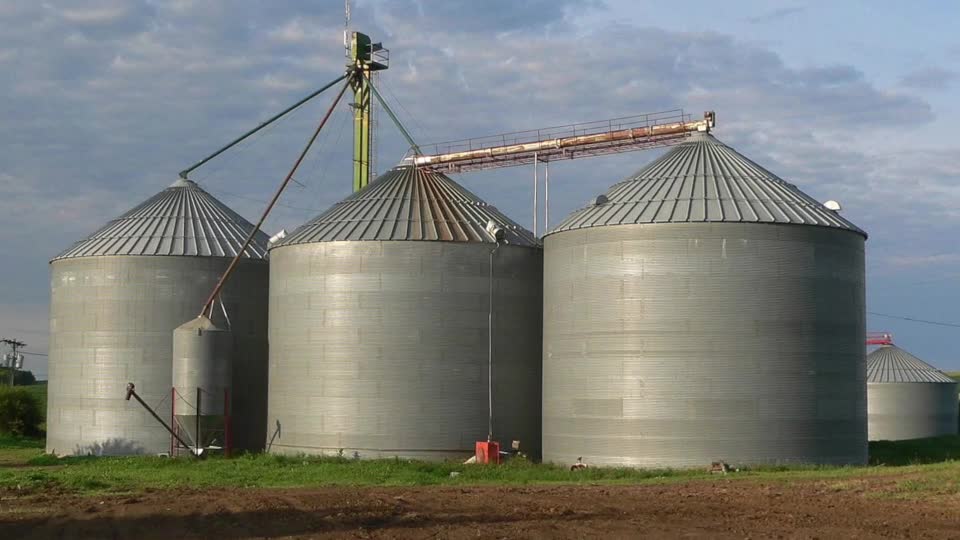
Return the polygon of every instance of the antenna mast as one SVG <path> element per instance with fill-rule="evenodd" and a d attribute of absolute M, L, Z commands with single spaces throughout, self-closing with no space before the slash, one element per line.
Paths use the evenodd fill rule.
<path fill-rule="evenodd" d="M 343 44 L 345 52 L 345 57 L 350 58 L 350 33 L 351 7 L 350 0 L 345 0 L 345 22 L 343 34 Z"/>

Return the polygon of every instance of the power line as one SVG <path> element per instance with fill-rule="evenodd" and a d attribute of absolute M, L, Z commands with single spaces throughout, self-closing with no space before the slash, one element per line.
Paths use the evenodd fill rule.
<path fill-rule="evenodd" d="M 877 312 L 867 311 L 867 314 L 887 318 L 919 323 L 940 326 L 947 327 L 960 328 L 960 324 L 956 323 L 919 319 L 910 317 L 886 314 Z"/>
<path fill-rule="evenodd" d="M 387 84 L 381 83 L 380 85 L 399 106 L 412 121 L 415 125 L 415 128 L 419 129 L 418 138 L 422 139 L 422 135 L 427 132 L 427 131 L 415 116 L 409 112 L 396 95 Z"/>
<path fill-rule="evenodd" d="M 261 198 L 251 197 L 217 189 L 210 189 L 209 191 L 214 194 L 266 204 L 268 202 Z M 307 208 L 289 205 L 281 203 L 277 203 L 276 206 L 284 207 L 290 209 L 309 212 L 319 212 L 322 211 L 314 208 Z"/>

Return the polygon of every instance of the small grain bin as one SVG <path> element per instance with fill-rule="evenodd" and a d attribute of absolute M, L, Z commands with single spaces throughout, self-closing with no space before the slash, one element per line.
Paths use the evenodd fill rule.
<path fill-rule="evenodd" d="M 172 337 L 174 329 L 197 316 L 201 305 L 254 226 L 191 181 L 180 180 L 109 223 L 89 237 L 78 242 L 51 261 L 51 306 L 47 436 L 46 451 L 58 454 L 128 454 L 169 452 L 171 436 L 144 409 L 124 400 L 127 382 L 135 383 L 138 393 L 165 418 L 171 413 L 172 365 Z M 267 236 L 258 234 L 229 282 L 213 315 L 216 325 L 231 328 L 236 345 L 232 374 L 235 448 L 262 449 L 266 425 L 266 330 L 268 267 L 266 260 Z"/>
<path fill-rule="evenodd" d="M 958 383 L 944 373 L 890 342 L 880 345 L 867 356 L 867 384 L 868 428 L 870 440 L 902 440 L 956 434 L 958 425 Z"/>
<path fill-rule="evenodd" d="M 232 369 L 233 339 L 230 330 L 218 327 L 206 316 L 200 316 L 174 329 L 172 346 L 173 358 L 173 395 L 174 429 L 193 446 L 192 450 L 217 448 L 226 450 L 232 446 L 230 394 Z"/>
<path fill-rule="evenodd" d="M 444 175 L 428 170 L 401 166 L 385 173 L 363 190 L 348 197 L 291 234 L 271 249 L 269 415 L 269 451 L 281 453 L 339 454 L 363 458 L 392 457 L 439 459 L 473 454 L 475 441 L 486 440 L 488 413 L 487 369 L 490 260 L 494 260 L 493 309 L 493 435 L 505 444 L 520 439 L 522 451 L 537 456 L 539 449 L 542 253 L 536 237 Z M 491 220 L 506 233 L 499 249 L 485 227 Z"/>
<path fill-rule="evenodd" d="M 570 464 L 582 456 L 585 463 L 600 465 L 699 467 L 721 460 L 734 464 L 791 463 L 862 464 L 867 458 L 864 350 L 864 231 L 707 133 L 697 133 L 568 217 L 544 238 L 543 460 Z"/>

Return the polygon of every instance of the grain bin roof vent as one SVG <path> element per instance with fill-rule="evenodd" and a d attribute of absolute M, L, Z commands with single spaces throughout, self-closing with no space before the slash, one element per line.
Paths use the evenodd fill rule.
<path fill-rule="evenodd" d="M 893 344 L 881 346 L 869 354 L 866 359 L 867 367 L 867 383 L 909 383 L 913 382 L 928 383 L 956 383 L 956 381 L 939 370 Z"/>
<path fill-rule="evenodd" d="M 609 201 L 605 204 L 591 204 L 571 214 L 550 233 L 600 226 L 637 224 L 722 222 L 791 224 L 819 226 L 847 230 L 866 236 L 864 232 L 849 221 L 798 189 L 718 140 L 708 133 L 695 133 L 630 177 L 610 188 L 605 195 Z"/>
<path fill-rule="evenodd" d="M 538 246 L 539 242 L 533 234 L 443 174 L 422 168 L 399 166 L 385 173 L 372 182 L 364 189 L 349 196 L 292 233 L 287 238 L 271 247 L 318 242 L 349 241 L 442 241 L 480 243 L 495 243 L 494 239 L 486 227 L 491 220 L 504 231 L 504 244 L 524 246 Z"/>
<path fill-rule="evenodd" d="M 167 188 L 110 222 L 87 238 L 76 243 L 52 260 L 96 256 L 193 256 L 234 257 L 254 226 L 190 180 L 179 179 Z M 268 237 L 259 231 L 250 246 L 245 250 L 245 258 L 266 259 Z"/>

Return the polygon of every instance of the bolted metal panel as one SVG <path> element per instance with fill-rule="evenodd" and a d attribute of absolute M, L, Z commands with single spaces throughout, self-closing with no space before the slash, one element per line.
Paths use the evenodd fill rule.
<path fill-rule="evenodd" d="M 201 445 L 223 445 L 225 435 L 223 419 L 227 411 L 227 399 L 231 384 L 232 369 L 233 339 L 230 331 L 216 326 L 207 316 L 200 316 L 178 327 L 173 333 L 172 355 L 173 359 L 172 379 L 175 392 L 175 412 L 179 426 L 185 431 L 189 441 L 197 441 L 196 430 L 198 411 L 202 422 Z M 198 388 L 201 394 L 198 402 Z"/>
<path fill-rule="evenodd" d="M 938 369 L 894 345 L 885 345 L 879 347 L 867 355 L 868 428 L 870 440 L 903 440 L 957 433 L 958 413 L 958 383 Z"/>
<path fill-rule="evenodd" d="M 865 233 L 836 212 L 829 210 L 814 199 L 707 133 L 695 133 L 686 141 L 676 146 L 625 180 L 611 187 L 607 193 L 596 198 L 588 205 L 567 217 L 551 233 L 585 228 L 618 225 L 650 223 L 741 222 L 809 225 L 854 231 L 866 237 Z"/>
<path fill-rule="evenodd" d="M 954 384 L 956 381 L 933 366 L 923 361 L 904 350 L 892 345 L 885 345 L 876 349 L 866 356 L 868 383 L 939 383 Z"/>
<path fill-rule="evenodd" d="M 195 256 L 234 257 L 254 226 L 190 180 L 179 179 L 170 186 L 109 223 L 88 237 L 76 243 L 53 260 L 78 257 L 128 255 Z M 244 252 L 244 256 L 253 259 L 264 259 L 267 253 L 268 237 L 260 231 Z"/>
<path fill-rule="evenodd" d="M 476 441 L 487 439 L 487 349 L 488 277 L 490 244 L 458 242 L 366 241 L 285 245 L 272 249 L 270 294 L 269 451 L 283 453 L 343 453 L 368 458 L 391 456 L 434 459 L 472 455 Z M 517 439 L 527 453 L 538 457 L 540 438 L 540 391 L 542 250 L 535 247 L 501 246 L 495 255 L 494 390 L 494 437 L 506 444 Z"/>
<path fill-rule="evenodd" d="M 341 241 L 426 240 L 483 243 L 493 244 L 495 240 L 485 228 L 491 220 L 505 231 L 504 244 L 536 247 L 540 243 L 534 235 L 443 174 L 423 168 L 397 167 L 381 175 L 367 187 L 338 203 L 289 235 L 279 245 L 291 245 L 304 243 Z"/>
<path fill-rule="evenodd" d="M 722 223 L 679 223 L 582 228 L 554 233 L 545 238 L 543 402 L 543 460 L 570 464 L 581 455 L 587 463 L 602 465 L 699 467 L 717 460 L 740 464 L 804 462 L 835 464 L 863 464 L 867 458 L 864 273 L 864 236 L 858 232 L 818 226 Z"/>
<path fill-rule="evenodd" d="M 170 435 L 138 405 L 124 400 L 126 382 L 135 382 L 138 393 L 166 419 L 170 414 L 172 378 L 172 334 L 175 328 L 195 318 L 200 305 L 230 261 L 223 257 L 132 256 L 64 258 L 52 262 L 49 379 L 46 451 L 58 454 L 126 454 L 167 452 L 170 447 Z M 268 266 L 265 260 L 242 260 L 222 296 L 237 346 L 232 375 L 235 448 L 256 450 L 263 447 L 266 421 L 266 329 Z M 218 304 L 213 316 L 217 325 L 227 327 Z"/>
<path fill-rule="evenodd" d="M 958 383 L 904 382 L 879 383 L 869 382 L 867 386 L 868 404 L 868 427 L 870 440 L 902 440 L 956 434 L 958 425 Z"/>

